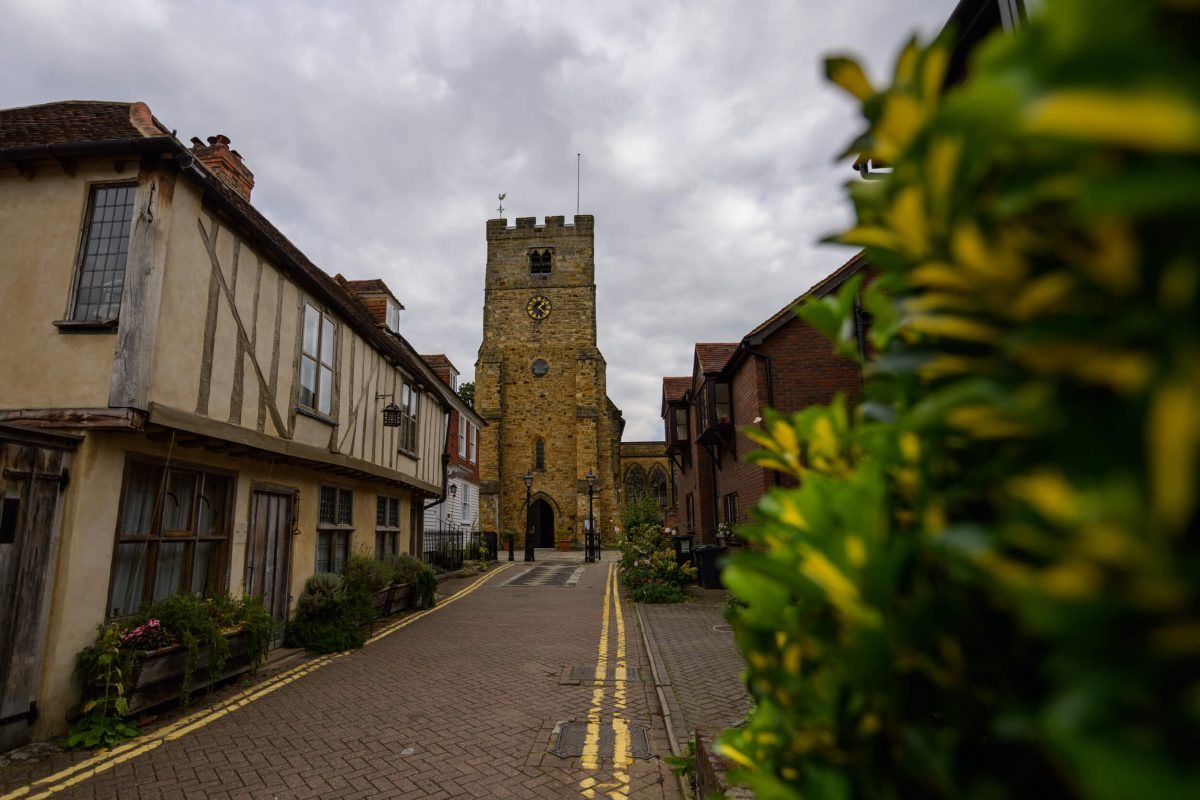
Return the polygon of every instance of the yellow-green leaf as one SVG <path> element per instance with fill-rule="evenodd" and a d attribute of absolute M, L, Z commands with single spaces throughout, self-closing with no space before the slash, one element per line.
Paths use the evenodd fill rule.
<path fill-rule="evenodd" d="M 832 57 L 825 60 L 826 74 L 830 81 L 841 87 L 860 101 L 864 101 L 876 92 L 862 68 L 856 61 L 843 57 Z"/>
<path fill-rule="evenodd" d="M 1200 108 L 1186 98 L 1161 92 L 1112 92 L 1096 90 L 1065 90 L 1049 94 L 1030 106 L 1026 114 L 1025 127 L 1028 132 L 1145 149 L 1187 152 L 1200 152 Z"/>

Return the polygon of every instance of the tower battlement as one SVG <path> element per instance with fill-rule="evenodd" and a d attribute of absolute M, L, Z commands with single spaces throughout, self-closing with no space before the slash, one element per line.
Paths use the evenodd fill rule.
<path fill-rule="evenodd" d="M 564 216 L 546 216 L 542 225 L 536 225 L 537 217 L 525 217 L 515 218 L 515 227 L 509 227 L 507 218 L 489 219 L 486 224 L 487 240 L 535 235 L 541 236 L 550 235 L 591 235 L 594 229 L 594 216 L 590 215 L 574 215 L 572 224 L 566 224 Z"/>

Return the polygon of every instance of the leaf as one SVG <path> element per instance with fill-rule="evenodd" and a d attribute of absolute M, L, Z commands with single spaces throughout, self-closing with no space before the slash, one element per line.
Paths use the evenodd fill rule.
<path fill-rule="evenodd" d="M 1050 92 L 1029 107 L 1025 114 L 1025 129 L 1032 134 L 1062 136 L 1082 141 L 1089 141 L 1144 149 L 1174 152 L 1200 152 L 1200 108 L 1187 98 L 1159 91 L 1121 92 L 1073 89 Z"/>
<path fill-rule="evenodd" d="M 827 78 L 832 82 L 844 89 L 861 102 L 876 93 L 862 68 L 856 61 L 845 57 L 833 57 L 825 59 L 825 70 Z"/>

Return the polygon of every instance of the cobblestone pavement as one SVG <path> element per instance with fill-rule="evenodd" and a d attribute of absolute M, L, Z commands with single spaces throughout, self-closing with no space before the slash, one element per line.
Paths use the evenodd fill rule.
<path fill-rule="evenodd" d="M 455 592 L 425 616 L 412 615 L 388 624 L 399 627 L 355 652 L 308 660 L 224 701 L 223 705 L 186 716 L 134 740 L 122 751 L 96 755 L 63 754 L 38 763 L 35 774 L 0 772 L 0 799 L 69 798 L 538 798 L 581 797 L 680 798 L 677 783 L 657 756 L 670 752 L 652 683 L 622 679 L 631 667 L 649 676 L 631 605 L 607 603 L 612 565 L 586 564 L 575 586 L 506 586 L 530 565 L 502 562 L 480 581 L 444 585 L 443 592 Z M 549 750 L 571 745 L 559 740 L 557 729 L 562 722 L 583 723 L 582 754 L 560 757 Z M 630 758 L 630 744 L 637 746 L 644 727 L 650 758 Z M 605 681 L 578 680 L 580 665 L 605 676 Z M 571 559 L 542 556 L 538 565 Z"/>
<path fill-rule="evenodd" d="M 693 602 L 667 605 L 640 604 L 636 606 L 648 643 L 656 677 L 668 711 L 669 721 L 676 747 L 684 747 L 698 727 L 729 727 L 742 721 L 752 703 L 739 677 L 744 666 L 722 612 L 725 593 L 712 590 L 693 589 Z"/>

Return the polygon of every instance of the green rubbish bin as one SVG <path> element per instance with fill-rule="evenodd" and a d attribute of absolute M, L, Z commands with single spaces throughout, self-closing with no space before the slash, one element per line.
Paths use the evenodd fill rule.
<path fill-rule="evenodd" d="M 702 545 L 694 549 L 699 584 L 702 588 L 711 589 L 723 589 L 718 561 L 727 551 L 727 547 L 715 545 Z"/>

